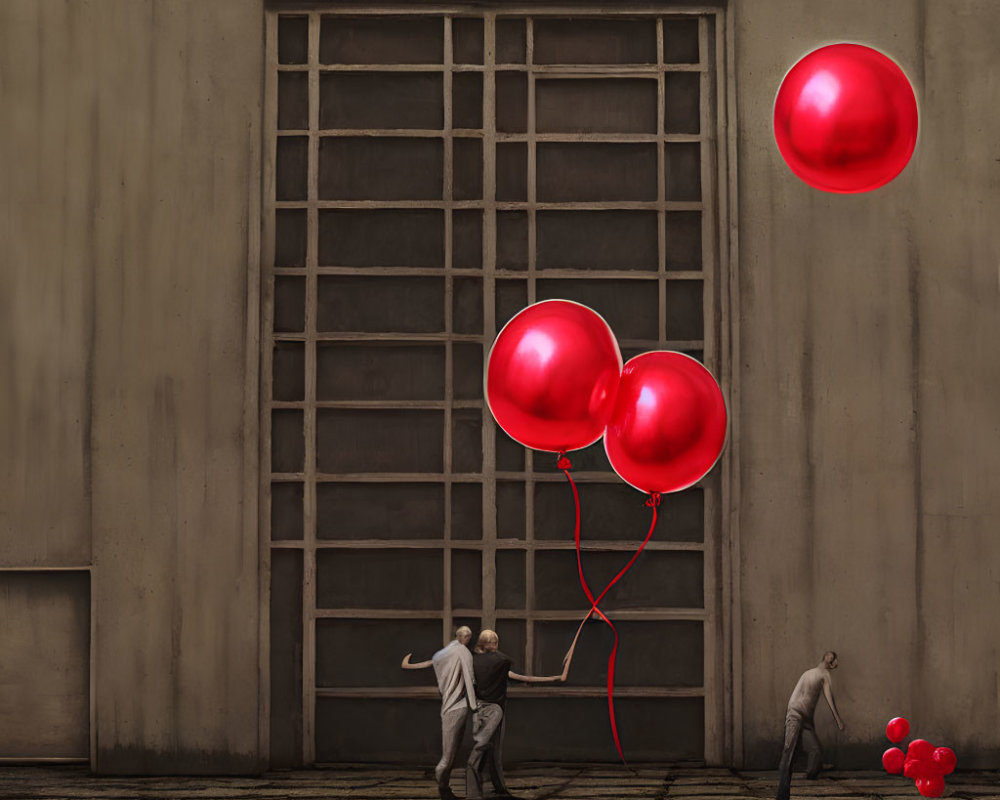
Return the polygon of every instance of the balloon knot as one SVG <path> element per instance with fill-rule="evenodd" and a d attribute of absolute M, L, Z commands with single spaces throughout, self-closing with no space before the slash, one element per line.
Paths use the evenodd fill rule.
<path fill-rule="evenodd" d="M 661 493 L 657 492 L 651 492 L 645 502 L 646 507 L 655 508 L 659 506 L 661 501 Z"/>
<path fill-rule="evenodd" d="M 571 461 L 566 457 L 565 453 L 559 453 L 557 464 L 557 468 L 561 470 L 570 470 L 572 467 Z"/>

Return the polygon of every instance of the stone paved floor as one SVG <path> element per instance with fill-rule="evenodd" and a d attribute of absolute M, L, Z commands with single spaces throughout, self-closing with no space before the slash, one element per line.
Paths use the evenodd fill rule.
<path fill-rule="evenodd" d="M 83 800 L 172 798 L 176 800 L 230 800 L 236 798 L 318 800 L 322 798 L 352 798 L 356 800 L 435 800 L 437 793 L 429 770 L 396 768 L 345 768 L 269 773 L 257 778 L 112 778 L 91 776 L 85 767 L 0 767 L 0 799 Z M 619 767 L 604 765 L 524 765 L 507 771 L 509 789 L 526 800 L 640 800 L 772 800 L 776 786 L 777 772 L 739 772 L 721 769 L 645 765 L 632 774 Z M 793 780 L 792 797 L 825 800 L 922 800 L 910 780 L 880 772 L 832 772 L 811 783 L 798 774 Z M 959 772 L 949 776 L 944 797 L 965 800 L 1000 800 L 1000 772 Z M 459 797 L 465 796 L 457 770 L 452 785 Z"/>

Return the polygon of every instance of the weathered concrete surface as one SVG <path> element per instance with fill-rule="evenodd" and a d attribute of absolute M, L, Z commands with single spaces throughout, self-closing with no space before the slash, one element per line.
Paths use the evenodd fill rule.
<path fill-rule="evenodd" d="M 798 675 L 832 648 L 841 656 L 834 688 L 848 729 L 839 733 L 823 708 L 817 714 L 820 736 L 832 760 L 845 767 L 864 765 L 866 742 L 894 715 L 908 716 L 917 735 L 954 745 L 966 766 L 1000 767 L 1000 705 L 997 701 L 1000 579 L 996 532 L 1000 509 L 995 477 L 1000 471 L 1000 368 L 995 346 L 1000 337 L 1000 153 L 996 145 L 1000 108 L 995 102 L 998 61 L 994 33 L 1000 26 L 1000 5 L 987 0 L 798 2 L 757 0 L 735 3 L 740 213 L 741 481 L 742 696 L 744 767 L 776 767 L 784 708 Z M 858 196 L 816 191 L 791 174 L 773 143 L 772 102 L 785 71 L 805 53 L 837 40 L 869 44 L 896 60 L 913 83 L 922 119 L 918 145 L 911 164 L 888 186 Z"/>
<path fill-rule="evenodd" d="M 256 778 L 115 778 L 90 776 L 85 768 L 0 768 L 0 794 L 3 798 L 89 800 L 175 798 L 179 800 L 235 800 L 239 798 L 262 800 L 349 798 L 356 800 L 435 800 L 438 795 L 431 770 L 398 769 L 390 766 L 378 768 L 364 767 L 272 773 Z M 679 768 L 672 766 L 645 767 L 632 774 L 623 768 L 537 764 L 508 769 L 506 778 L 511 792 L 525 800 L 666 800 L 752 800 L 773 798 L 777 782 L 777 772 L 739 772 L 722 769 Z M 880 772 L 830 772 L 811 782 L 796 774 L 791 797 L 843 800 L 896 800 L 920 800 L 912 781 Z M 962 772 L 951 775 L 944 796 L 972 800 L 993 800 L 1000 796 L 999 775 L 992 772 Z M 459 797 L 464 797 L 464 784 L 456 772 L 451 787 Z"/>

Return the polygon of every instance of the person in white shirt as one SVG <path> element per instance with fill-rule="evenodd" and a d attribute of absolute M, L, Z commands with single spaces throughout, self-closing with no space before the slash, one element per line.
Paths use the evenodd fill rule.
<path fill-rule="evenodd" d="M 460 626 L 455 633 L 456 639 L 435 653 L 430 662 L 434 669 L 442 699 L 441 715 L 442 725 L 442 756 L 435 769 L 435 775 L 441 800 L 458 800 L 449 785 L 451 772 L 465 731 L 469 711 L 476 711 L 477 704 L 473 675 L 473 658 L 468 646 L 473 632 L 466 626 Z M 409 661 L 411 654 L 406 654 L 401 665 L 404 669 L 418 669 L 427 666 L 427 662 L 412 665 Z"/>

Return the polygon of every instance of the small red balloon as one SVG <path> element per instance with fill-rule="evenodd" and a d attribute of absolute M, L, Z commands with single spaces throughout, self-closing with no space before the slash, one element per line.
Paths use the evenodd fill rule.
<path fill-rule="evenodd" d="M 890 182 L 908 164 L 915 147 L 918 130 L 918 110 L 911 84 L 897 64 L 877 50 L 858 44 L 840 43 L 819 48 L 800 59 L 785 76 L 777 94 L 774 110 L 774 134 L 782 157 L 796 175 L 814 188 L 836 193 L 854 193 L 872 190 Z"/>
<path fill-rule="evenodd" d="M 934 798 L 940 797 L 944 790 L 945 784 L 944 778 L 939 775 L 920 778 L 916 779 L 916 787 L 921 795 L 925 797 Z"/>
<path fill-rule="evenodd" d="M 921 778 L 924 773 L 922 767 L 922 762 L 914 758 L 908 757 L 904 760 L 903 773 L 904 776 L 911 779 Z"/>
<path fill-rule="evenodd" d="M 932 757 L 934 761 L 940 769 L 942 775 L 947 775 L 954 771 L 957 764 L 957 756 L 951 748 L 945 747 L 938 747 L 933 752 Z"/>
<path fill-rule="evenodd" d="M 702 478 L 718 460 L 726 438 L 727 418 L 725 402 L 719 387 L 711 373 L 697 360 L 678 352 L 656 351 L 641 354 L 629 360 L 624 366 L 614 412 L 605 433 L 605 448 L 612 467 L 623 480 L 643 492 L 675 492 L 689 487 Z"/>
<path fill-rule="evenodd" d="M 910 728 L 909 722 L 905 718 L 897 717 L 889 721 L 886 727 L 886 735 L 890 742 L 895 743 L 899 742 L 908 735 Z"/>
<path fill-rule="evenodd" d="M 882 763 L 886 771 L 892 774 L 900 774 L 903 770 L 904 766 L 905 756 L 901 748 L 893 747 L 886 750 L 882 757 Z"/>
<path fill-rule="evenodd" d="M 617 342 L 610 328 L 601 316 L 586 306 L 566 300 L 548 300 L 526 307 L 504 326 L 493 345 L 487 361 L 485 392 L 488 405 L 498 424 L 511 438 L 530 448 L 554 452 L 574 450 L 591 444 L 601 437 L 614 408 L 622 362 Z"/>

